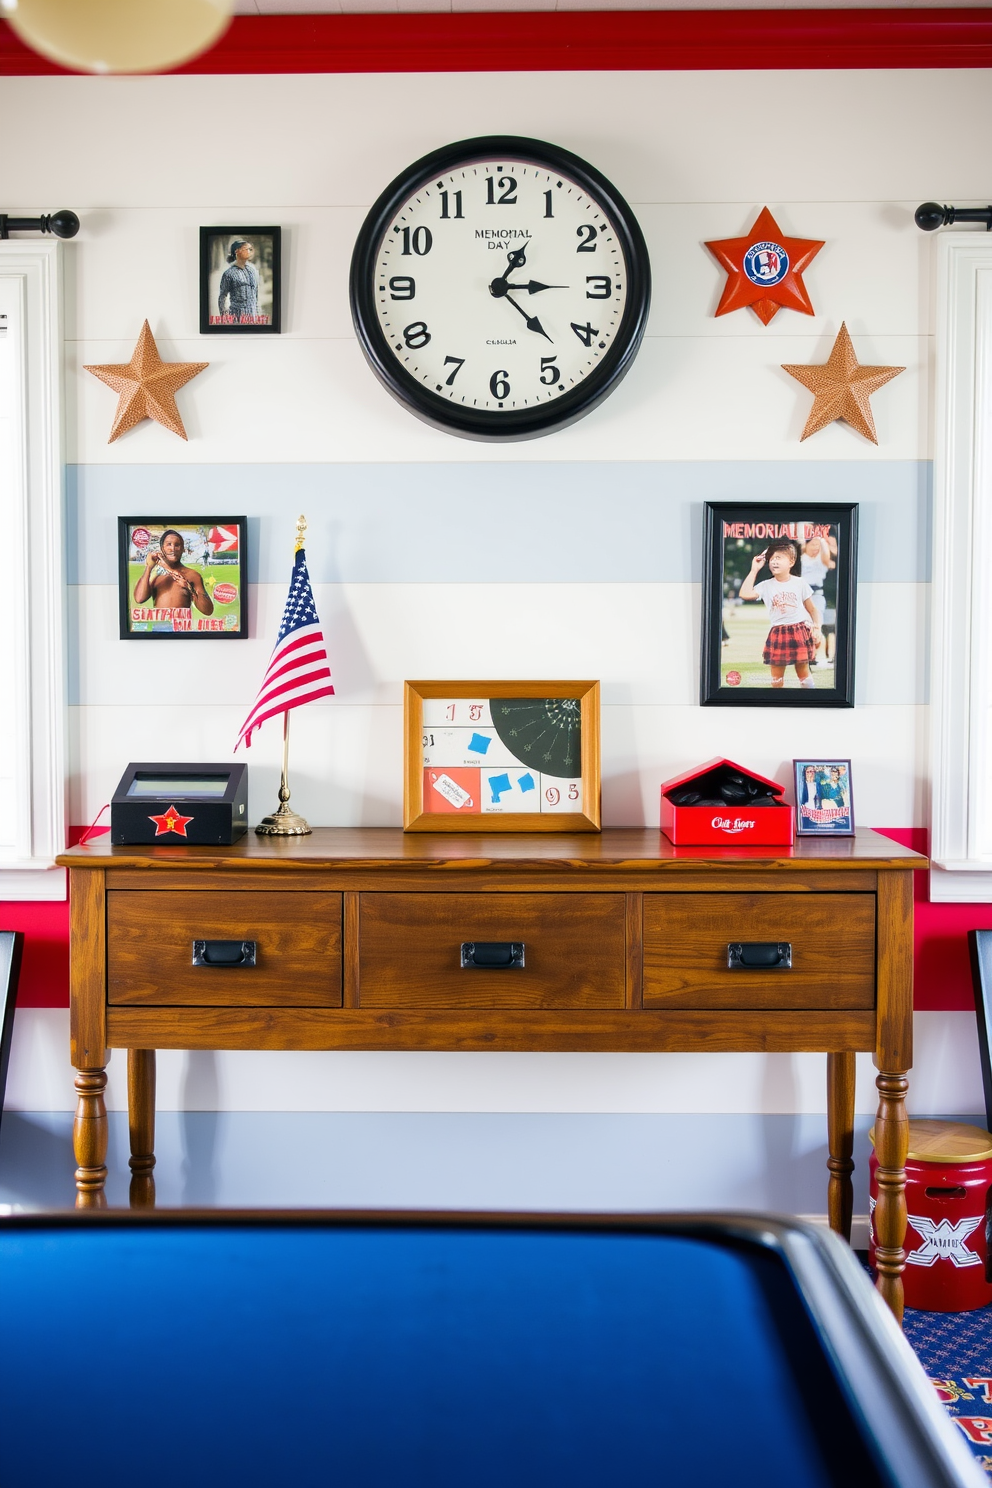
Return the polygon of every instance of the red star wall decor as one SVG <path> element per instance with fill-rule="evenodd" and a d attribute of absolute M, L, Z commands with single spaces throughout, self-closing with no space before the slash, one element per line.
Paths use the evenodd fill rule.
<path fill-rule="evenodd" d="M 152 815 L 148 817 L 156 826 L 155 837 L 172 833 L 187 838 L 186 825 L 195 818 L 191 816 L 183 816 L 174 805 L 160 815 Z"/>
<path fill-rule="evenodd" d="M 787 237 L 782 233 L 766 206 L 760 213 L 749 234 L 745 237 L 711 241 L 705 244 L 729 274 L 715 315 L 719 316 L 749 306 L 754 310 L 763 324 L 767 325 L 782 306 L 813 316 L 814 311 L 801 274 L 823 246 L 824 242 Z"/>

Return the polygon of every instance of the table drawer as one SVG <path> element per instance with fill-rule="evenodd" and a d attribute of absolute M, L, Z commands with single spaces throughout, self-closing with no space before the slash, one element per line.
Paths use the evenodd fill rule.
<path fill-rule="evenodd" d="M 111 890 L 107 893 L 108 1001 L 113 1005 L 272 1007 L 340 1007 L 342 1000 L 342 898 L 341 893 L 299 892 L 210 891 L 199 895 L 191 892 Z M 255 965 L 193 965 L 196 942 L 255 942 Z M 215 947 L 207 949 L 207 958 L 218 953 Z"/>
<path fill-rule="evenodd" d="M 875 897 L 871 894 L 673 894 L 645 894 L 643 904 L 643 1004 L 645 1008 L 866 1009 L 875 1006 Z M 750 967 L 732 968 L 727 964 L 730 945 L 754 946 L 764 944 L 790 946 L 791 968 Z M 745 959 L 759 959 L 761 953 L 745 950 Z"/>
<path fill-rule="evenodd" d="M 362 1007 L 417 1008 L 622 1008 L 625 1003 L 625 897 L 621 894 L 478 894 L 364 893 L 360 902 L 359 998 Z M 462 967 L 462 944 L 523 945 L 523 965 L 484 969 Z"/>

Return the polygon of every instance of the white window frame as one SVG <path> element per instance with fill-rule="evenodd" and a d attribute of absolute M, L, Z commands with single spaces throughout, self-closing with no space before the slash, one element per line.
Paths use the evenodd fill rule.
<path fill-rule="evenodd" d="M 992 641 L 992 415 L 992 233 L 969 231 L 943 234 L 937 242 L 936 346 L 931 691 L 932 867 L 930 879 L 930 899 L 946 902 L 992 902 Z"/>
<path fill-rule="evenodd" d="M 0 858 L 0 900 L 65 899 L 67 874 L 53 862 L 66 843 L 66 692 L 63 408 L 62 245 L 56 241 L 0 241 L 0 278 L 18 296 L 20 324 L 18 351 L 21 365 L 20 454 L 12 495 L 17 543 L 13 550 L 5 543 L 21 591 L 16 598 L 22 622 L 11 639 L 17 725 L 15 772 L 24 785 L 17 814 L 14 854 Z"/>

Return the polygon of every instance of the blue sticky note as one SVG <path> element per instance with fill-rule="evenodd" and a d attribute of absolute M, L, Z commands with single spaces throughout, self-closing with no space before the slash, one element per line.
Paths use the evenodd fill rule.
<path fill-rule="evenodd" d="M 501 794 L 507 792 L 511 789 L 511 783 L 508 774 L 504 774 L 490 777 L 488 782 L 492 793 L 491 804 L 499 804 Z"/>
<path fill-rule="evenodd" d="M 481 754 L 485 754 L 488 750 L 492 741 L 490 737 L 481 735 L 474 731 L 468 746 L 469 751 Z"/>
<path fill-rule="evenodd" d="M 536 784 L 531 773 L 526 773 L 519 777 L 517 784 L 522 792 L 526 792 L 536 789 Z"/>

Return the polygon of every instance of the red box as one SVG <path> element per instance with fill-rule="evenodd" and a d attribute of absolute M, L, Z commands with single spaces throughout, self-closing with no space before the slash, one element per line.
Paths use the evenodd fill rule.
<path fill-rule="evenodd" d="M 792 807 L 780 799 L 784 793 L 784 787 L 725 758 L 717 757 L 697 768 L 664 782 L 661 788 L 661 828 L 675 845 L 732 844 L 739 845 L 792 845 L 794 838 L 794 815 Z M 715 791 L 719 771 L 730 770 L 767 788 L 778 800 L 777 805 L 748 808 L 744 805 L 676 805 L 668 799 L 669 793 L 691 785 L 707 794 L 707 786 Z"/>

